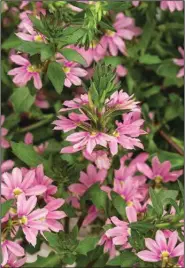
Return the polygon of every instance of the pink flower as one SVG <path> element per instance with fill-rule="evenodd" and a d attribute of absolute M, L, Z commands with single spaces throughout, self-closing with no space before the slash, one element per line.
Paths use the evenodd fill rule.
<path fill-rule="evenodd" d="M 123 90 L 121 90 L 113 93 L 110 98 L 106 100 L 106 105 L 109 109 L 110 108 L 118 110 L 130 110 L 135 111 L 133 110 L 138 110 L 137 104 L 140 102 L 135 102 L 133 98 L 133 95 L 129 96 L 126 92 L 123 92 Z"/>
<path fill-rule="evenodd" d="M 181 59 L 173 59 L 173 62 L 177 65 L 182 67 L 178 73 L 177 76 L 179 78 L 184 76 L 184 49 L 181 47 L 179 47 L 178 50 L 182 57 Z"/>
<path fill-rule="evenodd" d="M 46 97 L 43 91 L 41 90 L 40 89 L 37 93 L 35 103 L 36 106 L 42 109 L 46 109 L 50 107 L 50 105 L 48 101 L 47 102 Z"/>
<path fill-rule="evenodd" d="M 61 151 L 61 153 L 67 153 L 65 152 L 71 153 L 79 151 L 83 149 L 86 149 L 89 154 L 91 154 L 96 146 L 98 145 L 102 146 L 106 148 L 108 142 L 114 142 L 115 138 L 107 134 L 99 132 L 94 132 L 90 133 L 88 132 L 83 131 L 75 133 L 74 133 L 70 135 L 66 138 L 66 140 L 72 142 L 73 145 L 69 148 L 70 147 L 64 147 Z M 67 152 L 66 150 L 67 148 Z"/>
<path fill-rule="evenodd" d="M 2 266 L 6 265 L 9 260 L 10 256 L 11 253 L 18 257 L 20 257 L 24 256 L 25 253 L 23 248 L 17 243 L 13 241 L 7 240 L 1 242 L 1 248 L 2 252 L 3 260 L 1 264 Z"/>
<path fill-rule="evenodd" d="M 83 70 L 85 69 L 80 68 L 78 63 L 72 62 L 65 60 L 58 52 L 57 56 L 58 62 L 62 63 L 63 66 L 61 66 L 64 72 L 66 77 L 65 78 L 64 85 L 67 87 L 71 87 L 73 83 L 76 86 L 80 86 L 82 84 L 81 77 L 85 77 L 87 75 L 87 71 Z"/>
<path fill-rule="evenodd" d="M 119 245 L 123 247 L 123 248 L 127 247 L 126 248 L 130 247 L 129 243 L 128 242 L 128 238 L 131 234 L 130 233 L 129 223 L 119 220 L 118 218 L 114 216 L 115 217 L 111 217 L 111 222 L 117 226 L 106 231 L 105 235 L 110 238 L 111 236 L 114 245 Z M 138 221 L 137 220 L 137 214 L 135 208 L 132 206 L 128 207 L 126 207 L 126 214 L 128 219 L 130 223 Z"/>
<path fill-rule="evenodd" d="M 157 262 L 162 260 L 163 264 L 167 264 L 170 258 L 181 256 L 184 254 L 184 242 L 180 243 L 177 247 L 175 247 L 177 243 L 178 239 L 178 234 L 175 230 L 172 234 L 168 240 L 168 243 L 163 232 L 159 230 L 156 233 L 155 240 L 148 238 L 145 239 L 145 243 L 146 247 L 150 250 L 144 250 L 139 252 L 137 255 L 139 258 L 147 262 Z"/>
<path fill-rule="evenodd" d="M 176 267 L 183 268 L 184 268 L 184 255 L 182 256 L 180 256 L 178 261 L 177 264 L 178 266 Z"/>
<path fill-rule="evenodd" d="M 63 105 L 67 107 L 68 108 L 63 108 L 59 111 L 62 112 L 63 112 L 76 109 L 80 109 L 83 105 L 87 105 L 89 104 L 88 95 L 86 94 L 81 94 L 80 97 L 77 97 L 72 100 L 68 101 L 64 101 Z"/>
<path fill-rule="evenodd" d="M 1 115 L 1 147 L 6 149 L 10 147 L 10 143 L 5 139 L 6 134 L 7 136 L 8 131 L 9 130 L 3 127 L 2 126 L 5 120 L 5 116 L 3 115 Z"/>
<path fill-rule="evenodd" d="M 110 238 L 105 234 L 103 234 L 98 244 L 101 245 L 105 244 L 104 245 L 104 253 L 107 253 L 108 252 L 110 256 L 110 259 L 114 258 L 116 255 L 116 249 L 113 243 L 112 238 Z"/>
<path fill-rule="evenodd" d="M 97 171 L 94 165 L 90 164 L 89 164 L 87 168 L 87 173 L 86 173 L 82 171 L 80 173 L 80 180 L 79 178 L 80 183 L 76 183 L 72 184 L 68 187 L 69 191 L 73 193 L 78 196 L 82 196 L 87 190 L 89 188 L 94 184 L 99 182 L 101 184 L 105 180 L 107 173 L 107 171 L 103 169 L 104 170 L 101 170 Z"/>
<path fill-rule="evenodd" d="M 4 267 L 10 267 L 12 268 L 23 267 L 23 265 L 24 265 L 26 261 L 26 257 L 19 259 L 16 257 L 17 256 L 11 253 L 10 252 L 8 258 L 7 262 Z"/>
<path fill-rule="evenodd" d="M 82 224 L 83 227 L 85 227 L 89 225 L 98 217 L 99 213 L 99 212 L 95 206 L 93 205 L 88 209 L 88 213 L 87 215 L 84 219 L 83 223 Z"/>
<path fill-rule="evenodd" d="M 13 168 L 14 164 L 14 161 L 10 160 L 5 160 L 7 161 L 3 161 L 1 164 L 1 173 L 3 173 Z"/>
<path fill-rule="evenodd" d="M 20 32 L 15 34 L 21 39 L 27 41 L 42 43 L 42 42 L 46 42 L 45 38 L 42 34 L 38 34 L 38 32 L 34 31 L 33 27 L 31 25 L 27 24 L 24 25 L 28 33 L 26 33 Z"/>
<path fill-rule="evenodd" d="M 117 56 L 119 49 L 123 54 L 127 55 L 126 49 L 126 45 L 124 40 L 131 40 L 136 36 L 140 35 L 141 34 L 141 30 L 139 27 L 135 27 L 135 24 L 134 19 L 126 16 L 122 13 L 120 13 L 116 15 L 116 20 L 113 26 L 115 30 L 116 31 L 106 30 L 106 31 L 105 35 L 101 38 L 100 43 L 100 44 L 106 52 L 108 48 L 112 56 Z"/>
<path fill-rule="evenodd" d="M 63 218 L 67 216 L 66 215 L 65 212 L 61 211 L 55 211 L 63 205 L 65 201 L 61 198 L 57 198 L 59 199 L 54 199 L 49 202 L 45 207 L 48 211 L 48 213 L 45 221 L 48 226 L 49 229 L 55 232 L 60 232 L 58 231 L 63 230 L 63 227 L 61 223 L 56 220 L 59 220 Z"/>
<path fill-rule="evenodd" d="M 171 165 L 170 161 L 166 161 L 162 163 L 161 164 L 157 156 L 152 159 L 152 170 L 147 164 L 143 163 L 138 163 L 137 166 L 138 170 L 146 176 L 151 179 L 156 181 L 156 183 L 164 182 L 165 183 L 171 181 L 176 181 L 180 175 L 181 176 L 183 173 L 183 171 L 182 170 L 170 172 L 171 166 Z"/>
<path fill-rule="evenodd" d="M 126 68 L 122 65 L 117 65 L 116 69 L 116 73 L 118 77 L 125 77 L 126 76 L 128 72 Z"/>
<path fill-rule="evenodd" d="M 21 87 L 21 86 L 25 86 L 29 80 L 30 81 L 33 78 L 35 88 L 37 89 L 41 89 L 42 87 L 42 82 L 40 77 L 40 73 L 41 71 L 37 66 L 33 65 L 25 58 L 19 55 L 12 55 L 11 58 L 11 60 L 15 63 L 19 65 L 21 65 L 21 67 L 15 68 L 9 71 L 8 74 L 14 76 L 13 81 L 15 84 Z"/>
<path fill-rule="evenodd" d="M 92 152 L 92 154 L 89 154 L 87 151 L 83 151 L 83 156 L 87 159 L 95 163 L 97 167 L 97 168 L 102 169 L 107 169 L 107 170 L 109 169 L 111 164 L 110 161 L 110 160 L 107 155 L 107 152 L 102 150 L 100 150 Z"/>
<path fill-rule="evenodd" d="M 105 55 L 106 52 L 101 45 L 97 41 L 93 41 L 88 50 L 83 49 L 85 48 L 81 48 L 75 47 L 75 49 L 80 53 L 87 63 L 87 67 L 89 67 L 93 62 L 93 61 L 97 62 L 101 60 Z"/>
<path fill-rule="evenodd" d="M 48 142 L 44 142 L 37 146 L 33 146 L 34 150 L 39 154 L 43 154 L 47 148 L 49 143 Z M 33 144 L 33 134 L 29 132 L 25 134 L 24 140 L 25 144 Z"/>
<path fill-rule="evenodd" d="M 27 172 L 25 176 L 23 174 L 20 168 L 14 168 L 11 174 L 6 172 L 2 174 L 3 180 L 2 184 L 1 185 L 2 195 L 9 199 L 18 197 L 19 195 L 23 193 L 28 196 L 33 195 L 38 195 L 42 194 L 46 191 L 46 187 L 42 185 L 37 184 L 36 186 L 32 186 L 35 179 L 35 171 L 31 170 Z"/>
<path fill-rule="evenodd" d="M 140 4 L 140 1 L 132 1 L 132 5 L 136 7 Z"/>
<path fill-rule="evenodd" d="M 52 123 L 56 125 L 56 127 L 54 127 L 54 130 L 64 130 L 62 131 L 67 132 L 71 130 L 76 129 L 78 125 L 90 119 L 84 114 L 77 114 L 73 112 L 68 115 L 69 118 L 67 118 L 63 116 L 58 116 L 58 119 L 60 120 L 56 120 Z"/>
<path fill-rule="evenodd" d="M 162 10 L 166 10 L 168 9 L 171 11 L 169 12 L 174 12 L 175 10 L 180 11 L 184 10 L 183 9 L 183 1 L 179 0 L 181 1 L 169 1 L 163 0 L 162 2 L 161 0 L 160 7 Z"/>
<path fill-rule="evenodd" d="M 119 122 L 116 122 L 117 126 L 118 126 L 116 130 L 115 130 L 113 134 L 115 138 L 115 139 L 111 141 L 109 145 L 110 147 L 111 152 L 113 155 L 117 154 L 118 150 L 118 144 L 119 144 L 124 148 L 129 149 L 133 149 L 136 147 L 142 148 L 143 150 L 143 145 L 137 137 L 146 133 L 144 130 L 140 129 L 144 122 L 144 120 L 137 118 L 140 116 L 140 112 L 130 112 L 132 113 L 124 114 L 123 117 L 123 123 Z"/>
<path fill-rule="evenodd" d="M 43 195 L 45 202 L 49 202 L 49 201 L 53 200 L 52 194 L 53 196 L 57 191 L 57 187 L 54 185 L 52 185 L 53 180 L 45 175 L 44 173 L 44 169 L 42 164 L 39 164 L 35 170 L 35 180 L 34 185 L 41 185 L 45 187 L 46 187 L 46 191 L 43 194 Z"/>
<path fill-rule="evenodd" d="M 19 223 L 21 226 L 26 238 L 26 240 L 34 246 L 36 245 L 36 237 L 38 233 L 38 231 L 44 231 L 48 230 L 47 224 L 46 224 L 45 220 L 48 213 L 48 210 L 44 208 L 40 209 L 33 210 L 35 207 L 37 203 L 37 199 L 35 196 L 31 196 L 30 198 L 26 200 L 26 198 L 24 194 L 22 194 L 18 196 L 17 203 L 17 212 L 19 220 Z"/>

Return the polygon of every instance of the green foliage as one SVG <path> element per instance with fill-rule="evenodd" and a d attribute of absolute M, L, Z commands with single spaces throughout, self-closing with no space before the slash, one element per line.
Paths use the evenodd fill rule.
<path fill-rule="evenodd" d="M 20 87 L 22 88 L 18 88 L 14 89 L 14 93 L 11 95 L 10 99 L 13 105 L 15 112 L 19 113 L 22 112 L 28 112 L 30 108 L 33 104 L 35 100 L 35 97 L 31 95 L 29 90 L 28 87 Z"/>
<path fill-rule="evenodd" d="M 116 208 L 117 212 L 121 215 L 123 219 L 126 219 L 126 213 L 125 209 L 126 207 L 126 203 L 124 199 L 118 194 L 114 192 L 111 192 L 112 203 L 115 208 Z"/>
<path fill-rule="evenodd" d="M 34 266 L 35 267 L 48 267 L 46 268 L 50 267 L 53 268 L 58 266 L 60 262 L 60 259 L 58 255 L 57 255 L 53 252 L 51 253 L 46 257 L 37 256 L 39 257 L 37 257 L 37 261 L 33 263 L 28 263 L 23 266 L 23 267 L 28 268 L 30 268 Z"/>
<path fill-rule="evenodd" d="M 68 48 L 63 48 L 61 51 L 62 55 L 68 60 L 70 61 L 74 61 L 80 64 L 85 65 L 86 63 L 86 62 L 82 56 L 76 51 L 72 49 Z"/>
<path fill-rule="evenodd" d="M 87 253 L 95 248 L 97 243 L 98 243 L 99 239 L 99 236 L 94 237 L 92 236 L 90 237 L 86 237 L 84 240 L 80 241 L 78 247 L 76 248 L 76 252 L 83 255 L 87 255 Z"/>
<path fill-rule="evenodd" d="M 6 201 L 1 204 L 1 206 L 0 213 L 1 211 L 0 216 L 2 218 L 3 218 L 9 210 L 11 207 L 13 203 L 13 200 L 8 200 Z"/>
<path fill-rule="evenodd" d="M 64 83 L 65 75 L 62 69 L 62 67 L 59 63 L 55 62 L 51 62 L 48 67 L 47 74 L 48 77 L 51 82 L 56 90 L 58 94 L 62 94 L 60 93 L 62 92 Z"/>

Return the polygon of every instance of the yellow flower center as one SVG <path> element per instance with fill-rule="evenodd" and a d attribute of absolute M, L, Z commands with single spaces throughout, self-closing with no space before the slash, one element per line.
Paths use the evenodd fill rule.
<path fill-rule="evenodd" d="M 93 40 L 90 45 L 91 50 L 93 47 L 93 49 L 96 48 L 97 44 L 97 41 Z"/>
<path fill-rule="evenodd" d="M 162 182 L 163 178 L 160 176 L 156 176 L 155 178 L 155 182 L 156 184 L 160 184 Z"/>
<path fill-rule="evenodd" d="M 116 131 L 114 131 L 113 134 L 113 136 L 118 137 L 119 137 L 119 133 Z"/>
<path fill-rule="evenodd" d="M 64 67 L 62 68 L 64 72 L 65 73 L 69 73 L 70 72 L 70 68 L 68 67 Z"/>
<path fill-rule="evenodd" d="M 131 228 L 127 228 L 129 229 L 127 231 L 129 236 L 131 236 Z"/>
<path fill-rule="evenodd" d="M 23 216 L 19 221 L 19 223 L 23 225 L 27 224 L 28 220 L 26 216 Z"/>
<path fill-rule="evenodd" d="M 17 187 L 17 189 L 16 187 L 13 191 L 13 194 L 16 196 L 20 195 L 22 192 L 22 190 L 21 189 Z"/>
<path fill-rule="evenodd" d="M 167 251 L 163 251 L 161 255 L 161 258 L 163 262 L 167 263 L 169 259 L 169 252 Z"/>
<path fill-rule="evenodd" d="M 106 35 L 112 37 L 115 35 L 115 32 L 110 30 L 106 30 Z"/>
<path fill-rule="evenodd" d="M 31 66 L 28 66 L 27 71 L 31 73 L 35 72 L 39 72 L 40 70 L 37 66 L 33 65 L 29 65 Z"/>
<path fill-rule="evenodd" d="M 39 219 L 42 223 L 43 222 L 45 221 L 45 217 L 43 217 Z"/>
<path fill-rule="evenodd" d="M 91 136 L 96 136 L 97 134 L 97 132 L 93 131 L 91 132 Z"/>
<path fill-rule="evenodd" d="M 133 206 L 133 202 L 132 201 L 128 201 L 127 204 L 127 206 Z"/>
<path fill-rule="evenodd" d="M 16 214 L 17 212 L 18 211 L 14 208 L 10 208 L 9 212 L 12 214 Z"/>
<path fill-rule="evenodd" d="M 43 39 L 41 35 L 37 35 L 34 37 L 34 41 L 39 42 L 39 43 L 43 42 Z"/>

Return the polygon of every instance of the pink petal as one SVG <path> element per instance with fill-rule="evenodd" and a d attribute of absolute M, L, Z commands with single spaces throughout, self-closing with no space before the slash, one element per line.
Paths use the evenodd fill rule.
<path fill-rule="evenodd" d="M 47 187 L 43 185 L 36 185 L 38 186 L 34 186 L 28 189 L 26 189 L 25 194 L 30 196 L 31 195 L 40 195 L 44 193 L 47 189 Z"/>
<path fill-rule="evenodd" d="M 130 207 L 126 207 L 126 214 L 128 219 L 130 223 L 135 222 L 137 222 L 137 214 L 136 209 L 132 206 L 128 206 Z"/>
<path fill-rule="evenodd" d="M 170 235 L 168 242 L 168 251 L 171 252 L 174 250 L 175 246 L 177 243 L 178 238 L 178 234 L 175 230 L 172 234 L 173 235 Z"/>
<path fill-rule="evenodd" d="M 146 250 L 145 250 L 143 251 L 142 251 L 138 253 L 137 254 L 138 257 L 144 261 L 149 262 L 158 262 L 160 259 L 160 257 L 156 254 L 150 251 Z"/>
<path fill-rule="evenodd" d="M 157 254 L 160 254 L 160 250 L 156 242 L 154 242 L 156 241 L 150 238 L 146 238 L 145 240 L 145 244 L 148 249 L 153 252 Z"/>
<path fill-rule="evenodd" d="M 16 256 L 20 257 L 24 255 L 25 254 L 24 250 L 18 243 L 10 241 L 8 241 L 7 244 L 7 248 Z"/>
<path fill-rule="evenodd" d="M 42 83 L 39 73 L 34 73 L 33 77 L 34 83 L 35 88 L 37 89 L 41 89 L 42 87 Z"/>
<path fill-rule="evenodd" d="M 171 257 L 175 257 L 184 255 L 184 242 L 181 243 L 175 248 L 171 254 Z"/>
<path fill-rule="evenodd" d="M 167 246 L 166 239 L 163 232 L 159 230 L 156 232 L 156 238 L 155 236 L 156 240 L 156 241 L 161 251 L 166 251 L 167 250 Z"/>
<path fill-rule="evenodd" d="M 136 164 L 138 171 L 142 173 L 146 176 L 151 179 L 153 177 L 153 173 L 149 166 L 147 164 L 143 163 L 139 163 L 137 164 Z"/>
<path fill-rule="evenodd" d="M 19 65 L 24 65 L 22 66 L 30 64 L 28 60 L 19 55 L 12 55 L 11 57 L 10 55 L 10 59 L 15 63 Z"/>

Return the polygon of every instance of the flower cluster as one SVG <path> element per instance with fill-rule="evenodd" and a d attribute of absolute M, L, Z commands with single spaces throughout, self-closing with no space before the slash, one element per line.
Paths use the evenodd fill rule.
<path fill-rule="evenodd" d="M 11 260 L 22 264 L 26 259 L 25 258 L 17 260 L 16 257 L 21 257 L 25 254 L 22 246 L 14 239 L 20 228 L 24 232 L 25 238 L 31 245 L 35 246 L 37 237 L 40 233 L 42 236 L 44 231 L 49 231 L 58 232 L 63 229 L 63 227 L 59 220 L 67 216 L 62 210 L 57 210 L 64 204 L 64 200 L 60 198 L 55 199 L 53 195 L 57 192 L 57 187 L 52 184 L 53 180 L 44 174 L 43 165 L 40 165 L 33 169 L 29 170 L 25 168 L 13 168 L 12 173 L 4 172 L 2 175 L 2 182 L 1 186 L 3 203 L 12 200 L 12 204 L 11 207 L 2 219 L 3 226 L 2 229 L 2 243 L 1 243 L 3 254 L 3 259 L 2 266 L 8 265 Z"/>

